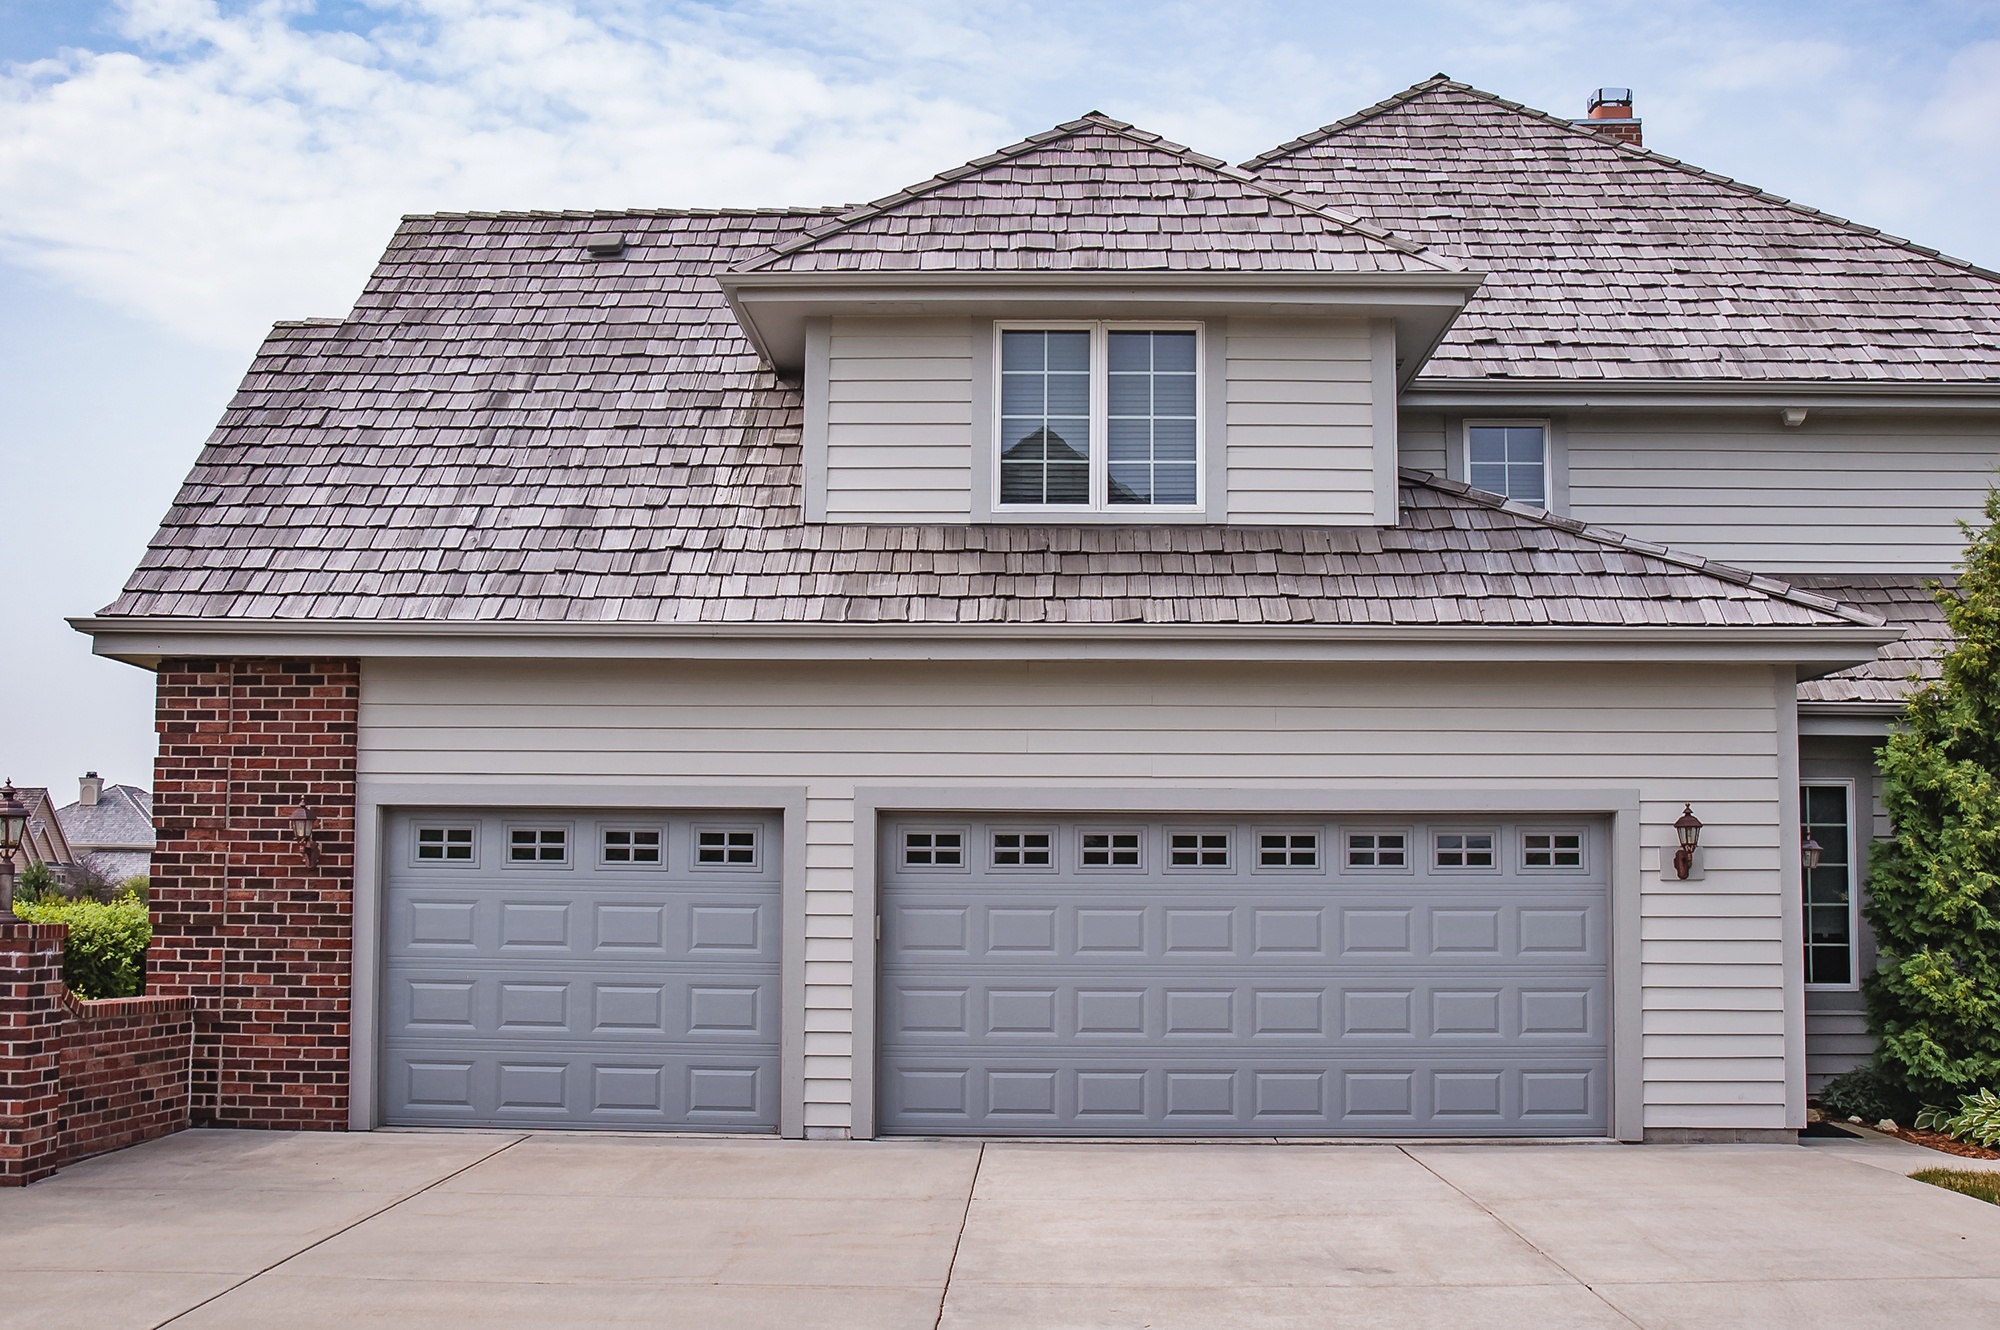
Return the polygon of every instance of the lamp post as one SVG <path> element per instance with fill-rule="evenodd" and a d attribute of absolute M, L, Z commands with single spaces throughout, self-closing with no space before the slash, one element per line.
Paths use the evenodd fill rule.
<path fill-rule="evenodd" d="M 1673 823 L 1679 844 L 1673 859 L 1674 868 L 1680 880 L 1686 880 L 1691 872 L 1702 826 L 1700 820 L 1692 813 L 1691 804 L 1684 804 L 1683 814 Z"/>
<path fill-rule="evenodd" d="M 18 922 L 12 911 L 15 883 L 14 855 L 21 845 L 29 818 L 29 809 L 19 798 L 9 778 L 0 790 L 0 924 Z"/>

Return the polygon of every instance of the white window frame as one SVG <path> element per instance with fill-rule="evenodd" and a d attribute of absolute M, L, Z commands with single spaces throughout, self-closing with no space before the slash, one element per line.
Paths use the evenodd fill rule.
<path fill-rule="evenodd" d="M 409 846 L 409 866 L 424 869 L 439 868 L 462 869 L 478 869 L 481 858 L 482 825 L 476 821 L 454 821 L 414 818 L 410 821 Z M 426 830 L 471 832 L 470 855 L 464 859 L 424 858 L 420 856 L 422 845 L 419 835 Z M 448 840 L 439 843 L 441 848 L 450 846 Z"/>
<path fill-rule="evenodd" d="M 567 871 L 573 869 L 578 861 L 576 825 L 574 821 L 562 820 L 516 820 L 503 823 L 502 844 L 502 868 L 511 871 Z M 564 855 L 560 861 L 538 859 L 530 860 L 516 860 L 513 856 L 513 836 L 516 831 L 560 831 L 564 833 L 563 843 Z"/>
<path fill-rule="evenodd" d="M 1840 787 L 1846 790 L 1847 824 L 1847 860 L 1849 876 L 1848 922 L 1849 980 L 1844 983 L 1806 983 L 1802 986 L 1808 991 L 1837 992 L 1855 992 L 1861 989 L 1860 958 L 1860 925 L 1859 902 L 1861 883 L 1859 875 L 1858 790 L 1855 780 L 1841 778 L 1819 779 L 1802 778 L 1798 782 L 1802 790 L 1807 787 Z M 1810 919 L 1805 913 L 1802 869 L 1801 894 L 1802 927 L 1801 932 L 1801 961 L 1803 969 L 1804 948 L 1810 945 Z M 1802 828 L 1804 798 L 1800 802 Z"/>
<path fill-rule="evenodd" d="M 1529 825 L 1515 827 L 1515 838 L 1517 853 L 1517 871 L 1525 875 L 1543 876 L 1550 875 L 1586 875 L 1590 872 L 1591 850 L 1591 836 L 1588 828 L 1575 825 Z M 1573 835 L 1578 837 L 1578 863 L 1574 865 L 1530 865 L 1527 861 L 1528 847 L 1526 838 L 1531 835 Z M 1552 840 L 1550 850 L 1551 860 L 1558 851 Z"/>
<path fill-rule="evenodd" d="M 657 822 L 600 822 L 596 828 L 597 867 L 616 872 L 646 871 L 659 872 L 667 870 L 670 839 L 667 827 Z M 650 832 L 658 835 L 658 859 L 653 862 L 612 860 L 606 857 L 605 837 L 611 833 L 637 833 Z M 637 845 L 627 845 L 628 850 L 636 851 Z"/>
<path fill-rule="evenodd" d="M 1003 320 L 993 323 L 991 380 L 993 396 L 991 435 L 987 443 L 990 505 L 995 515 L 1046 514 L 1131 514 L 1136 518 L 1150 514 L 1202 514 L 1209 502 L 1207 417 L 1206 330 L 1203 322 L 1187 320 L 1052 320 Z M 1091 334 L 1089 423 L 1091 500 L 1087 505 L 1002 503 L 1001 463 L 1004 390 L 1004 333 L 1011 331 L 1087 331 Z M 1187 505 L 1151 504 L 1113 505 L 1108 502 L 1108 336 L 1111 331 L 1188 332 L 1195 333 L 1195 502 Z"/>
<path fill-rule="evenodd" d="M 1460 423 L 1459 456 L 1463 471 L 1457 478 L 1471 485 L 1471 454 L 1470 433 L 1476 427 L 1540 428 L 1543 438 L 1543 500 L 1541 507 L 1548 510 L 1556 509 L 1554 462 L 1555 443 L 1552 421 L 1548 418 L 1467 418 Z"/>

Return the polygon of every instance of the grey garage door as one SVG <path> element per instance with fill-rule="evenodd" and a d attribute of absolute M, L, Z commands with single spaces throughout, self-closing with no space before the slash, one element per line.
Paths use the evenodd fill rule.
<path fill-rule="evenodd" d="M 883 1128 L 895 1132 L 1059 1135 L 1600 1134 L 1607 1128 L 1606 828 L 1592 820 L 1089 822 L 930 817 L 885 821 L 880 1074 Z"/>
<path fill-rule="evenodd" d="M 406 1125 L 488 1124 L 576 1128 L 776 1130 L 779 1037 L 779 841 L 777 820 L 758 814 L 480 812 L 399 813 L 388 828 L 383 1019 L 383 1094 L 386 1121 Z"/>

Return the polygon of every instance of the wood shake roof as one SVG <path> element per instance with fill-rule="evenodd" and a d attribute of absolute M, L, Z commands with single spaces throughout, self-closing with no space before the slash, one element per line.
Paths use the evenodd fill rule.
<path fill-rule="evenodd" d="M 1869 384 L 2000 385 L 2000 278 L 1984 269 L 1652 152 L 1622 144 L 1441 76 L 1245 163 L 1263 179 L 1343 209 L 1489 276 L 1422 371 L 1421 380 L 1734 380 Z"/>
<path fill-rule="evenodd" d="M 1095 112 L 842 215 L 743 263 L 742 272 L 1042 271 L 1305 272 L 1388 273 L 1459 271 L 1457 262 L 1423 255 L 1419 246 L 1222 162 Z"/>

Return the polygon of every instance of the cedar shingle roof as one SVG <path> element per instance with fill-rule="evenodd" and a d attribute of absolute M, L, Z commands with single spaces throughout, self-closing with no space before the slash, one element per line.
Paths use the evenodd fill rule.
<path fill-rule="evenodd" d="M 727 309 L 713 274 L 808 226 L 820 213 L 660 213 L 426 216 L 405 221 L 349 320 L 277 326 L 110 616 L 562 623 L 1252 624 L 1685 626 L 1834 625 L 1873 621 L 1774 582 L 1543 514 L 1420 472 L 1405 472 L 1398 528 L 806 525 L 800 512 L 800 391 L 764 369 Z M 586 236 L 622 233 L 621 257 L 591 258 Z"/>
<path fill-rule="evenodd" d="M 1928 683 L 1941 677 L 1940 654 L 1950 646 L 1950 634 L 1942 609 L 1928 588 L 1939 582 L 1950 585 L 1954 579 L 1904 574 L 1821 573 L 1784 575 L 1788 582 L 1881 616 L 1889 625 L 1904 628 L 1903 637 L 1882 647 L 1877 660 L 1798 686 L 1801 702 L 1850 703 L 1901 703 L 1909 696 L 1912 678 Z"/>
<path fill-rule="evenodd" d="M 2000 384 L 2000 280 L 1991 272 L 1658 154 L 1619 143 L 1440 76 L 1246 163 L 1266 180 L 1337 206 L 1489 275 L 1421 374 L 1421 379 L 1713 380 Z"/>
<path fill-rule="evenodd" d="M 842 215 L 743 263 L 743 271 L 765 272 L 930 271 L 1307 271 L 1357 273 L 1458 271 L 1459 264 L 1419 253 L 1421 247 L 1214 159 L 1095 112 Z"/>

